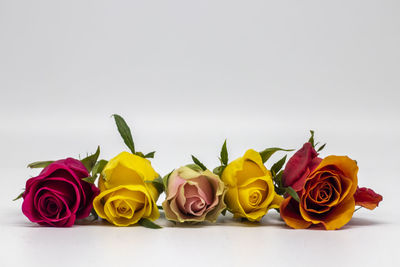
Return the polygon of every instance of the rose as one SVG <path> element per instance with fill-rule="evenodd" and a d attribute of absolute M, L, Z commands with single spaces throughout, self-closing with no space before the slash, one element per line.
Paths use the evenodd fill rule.
<path fill-rule="evenodd" d="M 224 200 L 225 189 L 224 184 L 219 178 L 219 177 L 208 170 L 203 171 L 201 168 L 193 164 L 174 170 L 170 175 L 167 181 L 166 194 L 166 199 L 162 204 L 165 215 L 168 220 L 179 222 L 200 222 L 204 221 L 215 222 L 218 216 L 225 207 Z"/>
<path fill-rule="evenodd" d="M 156 205 L 156 201 L 160 194 L 151 182 L 159 176 L 152 167 L 150 162 L 146 159 L 128 152 L 122 152 L 114 158 L 110 160 L 104 168 L 99 179 L 99 184 L 100 194 L 95 198 L 93 203 L 95 211 L 102 218 L 117 226 L 126 226 L 134 224 L 143 218 L 155 220 L 160 216 Z"/>
<path fill-rule="evenodd" d="M 278 208 L 283 198 L 275 193 L 272 179 L 270 171 L 267 170 L 262 161 L 260 154 L 254 150 L 250 149 L 241 157 L 230 163 L 224 170 L 221 177 L 227 188 L 225 200 L 228 210 L 232 212 L 235 218 L 241 217 L 253 221 L 259 221 L 267 212 L 270 208 Z"/>
<path fill-rule="evenodd" d="M 355 201 L 357 206 L 361 206 L 368 209 L 372 210 L 376 208 L 379 204 L 379 202 L 383 200 L 383 197 L 379 194 L 376 193 L 371 189 L 364 187 L 362 188 L 357 188 L 356 192 L 354 195 Z"/>
<path fill-rule="evenodd" d="M 310 143 L 308 142 L 303 145 L 303 147 L 294 154 L 288 161 L 283 172 L 282 179 L 282 183 L 284 187 L 290 186 L 296 191 L 300 191 L 305 183 L 305 180 L 312 171 L 318 166 L 322 159 L 318 157 L 317 158 L 318 154 Z"/>
<path fill-rule="evenodd" d="M 94 185 L 84 181 L 81 179 L 90 176 L 84 165 L 78 160 L 71 158 L 61 160 L 55 161 L 42 170 L 39 176 L 31 178 L 26 182 L 26 188 L 23 197 L 22 211 L 31 221 L 44 225 L 63 227 L 72 226 L 76 219 L 80 219 L 89 216 L 92 206 L 92 201 L 99 191 Z"/>
<path fill-rule="evenodd" d="M 322 160 L 318 167 L 313 170 L 306 178 L 300 194 L 300 202 L 296 201 L 290 196 L 283 201 L 280 207 L 280 214 L 286 224 L 293 228 L 307 228 L 313 224 L 322 224 L 328 230 L 338 229 L 348 223 L 352 217 L 355 207 L 355 203 L 354 194 L 357 188 L 357 176 L 358 168 L 355 161 L 346 156 L 328 156 Z"/>

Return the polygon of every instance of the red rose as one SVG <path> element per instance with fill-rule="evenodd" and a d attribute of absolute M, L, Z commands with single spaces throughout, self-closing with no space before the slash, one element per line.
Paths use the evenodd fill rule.
<path fill-rule="evenodd" d="M 25 191 L 23 195 L 24 201 L 22 205 L 22 211 L 28 219 L 41 225 L 60 226 L 66 227 L 73 225 L 76 219 L 80 219 L 89 216 L 91 210 L 94 197 L 100 192 L 95 185 L 82 180 L 82 178 L 88 177 L 89 173 L 83 164 L 78 160 L 71 158 L 61 160 L 56 161 L 43 169 L 39 176 L 31 178 L 27 181 Z"/>
<path fill-rule="evenodd" d="M 368 209 L 372 210 L 376 208 L 379 204 L 380 200 L 381 202 L 383 198 L 380 194 L 375 193 L 372 189 L 366 188 L 365 187 L 361 188 L 358 187 L 354 195 L 355 203 L 356 201 L 355 205 L 361 206 Z"/>
<path fill-rule="evenodd" d="M 289 159 L 283 172 L 282 178 L 283 186 L 287 187 L 290 186 L 296 191 L 302 190 L 306 179 L 311 172 L 319 165 L 322 159 L 318 157 L 317 158 L 318 154 L 310 143 L 308 142 L 303 145 L 303 147 L 299 150 Z"/>

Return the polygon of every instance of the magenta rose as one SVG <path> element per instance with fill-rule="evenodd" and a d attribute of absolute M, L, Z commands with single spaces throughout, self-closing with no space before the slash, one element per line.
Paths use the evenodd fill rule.
<path fill-rule="evenodd" d="M 30 178 L 26 183 L 26 187 L 23 196 L 22 212 L 27 216 L 30 221 L 43 225 L 62 227 L 68 227 L 73 225 L 76 219 L 86 218 L 90 214 L 94 197 L 98 195 L 99 191 L 95 185 L 87 182 L 81 179 L 90 176 L 84 165 L 78 160 L 71 158 L 55 161 L 42 170 L 42 172 L 36 177 Z"/>
<path fill-rule="evenodd" d="M 283 172 L 282 179 L 283 186 L 288 187 L 288 186 L 292 187 L 296 191 L 301 191 L 308 175 L 318 166 L 322 159 L 318 157 L 318 154 L 310 143 L 308 142 L 303 145 L 303 147 L 294 154 L 288 161 Z"/>

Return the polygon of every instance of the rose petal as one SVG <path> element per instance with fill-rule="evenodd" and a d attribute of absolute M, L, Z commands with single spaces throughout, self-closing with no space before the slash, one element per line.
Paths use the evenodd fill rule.
<path fill-rule="evenodd" d="M 88 183 L 84 183 L 83 182 L 82 187 L 85 193 L 86 198 L 86 202 L 81 201 L 81 205 L 76 213 L 77 219 L 80 219 L 88 217 L 93 207 L 93 202 L 94 198 L 100 193 L 99 189 L 93 184 Z"/>
<path fill-rule="evenodd" d="M 46 181 L 42 183 L 43 187 L 41 187 L 53 192 L 57 193 L 60 197 L 64 199 L 70 209 L 75 214 L 80 205 L 82 195 L 77 184 L 70 180 L 60 177 L 52 177 L 46 179 Z"/>
<path fill-rule="evenodd" d="M 62 208 L 62 204 L 56 196 L 52 193 L 48 191 L 45 191 L 40 197 L 38 201 L 38 205 L 37 210 L 38 208 L 39 212 L 43 218 L 50 218 L 59 215 L 60 212 Z M 49 202 L 53 203 L 55 205 L 55 209 L 50 210 L 49 207 Z"/>
<path fill-rule="evenodd" d="M 294 154 L 288 161 L 283 172 L 282 181 L 284 186 L 290 186 L 297 191 L 301 190 L 305 180 L 306 176 L 305 174 L 307 171 L 310 172 L 309 166 L 312 161 L 318 154 L 312 146 L 311 143 L 308 142 L 303 145 L 303 147 Z"/>
<path fill-rule="evenodd" d="M 350 221 L 353 215 L 355 206 L 355 202 L 353 197 L 349 197 L 336 206 L 331 208 L 332 209 L 321 222 L 324 226 L 326 230 L 333 230 L 338 229 L 342 227 Z"/>
<path fill-rule="evenodd" d="M 246 188 L 238 190 L 239 196 L 239 200 L 242 206 L 243 210 L 247 213 L 254 211 L 259 209 L 259 204 L 266 198 L 267 192 L 263 190 L 260 190 L 256 188 L 253 188 L 249 187 L 251 188 Z M 256 204 L 252 203 L 251 199 L 250 199 L 252 194 L 255 194 L 258 199 L 254 201 L 257 203 Z"/>
<path fill-rule="evenodd" d="M 345 181 L 346 185 L 350 187 L 348 191 L 342 186 L 342 190 L 341 195 L 346 194 L 354 195 L 355 191 L 356 192 L 358 181 L 357 177 L 358 167 L 355 161 L 346 156 L 329 156 L 324 158 L 318 167 L 318 170 L 329 168 L 330 169 L 334 169 L 335 171 L 339 171 L 343 173 L 343 177 L 347 178 L 350 181 Z"/>
<path fill-rule="evenodd" d="M 290 197 L 284 199 L 281 204 L 280 207 L 280 213 L 281 217 L 285 222 L 287 225 L 293 228 L 298 229 L 304 229 L 309 227 L 312 223 L 305 220 L 303 218 L 300 213 L 299 207 L 299 203 Z"/>
<path fill-rule="evenodd" d="M 214 201 L 215 195 L 214 191 L 209 181 L 206 176 L 199 176 L 199 177 L 188 180 L 187 179 L 187 183 L 190 185 L 194 185 L 196 189 L 197 192 L 194 194 L 197 194 L 209 205 Z M 185 197 L 188 198 L 192 196 L 193 191 L 190 191 L 186 189 L 187 186 L 185 185 Z"/>
<path fill-rule="evenodd" d="M 79 191 L 78 186 L 73 182 L 64 178 L 59 178 L 53 177 L 55 178 L 48 178 L 42 182 L 41 187 L 53 192 L 57 192 L 57 194 L 64 198 L 68 204 L 70 207 L 71 205 L 71 210 L 77 210 L 79 205 L 81 195 Z"/>
<path fill-rule="evenodd" d="M 224 194 L 218 197 L 218 205 L 214 207 L 216 208 L 210 209 L 205 218 L 205 220 L 206 220 L 213 223 L 216 222 L 216 221 L 218 217 L 225 208 L 226 210 L 226 205 L 224 201 L 224 196 L 225 192 L 224 190 Z"/>
<path fill-rule="evenodd" d="M 289 185 L 297 192 L 298 192 L 302 190 L 305 183 L 306 178 L 308 177 L 311 172 L 310 171 L 307 167 L 306 169 L 300 178 L 294 181 L 293 184 Z"/>
<path fill-rule="evenodd" d="M 166 200 L 164 200 L 164 202 L 162 204 L 163 210 L 165 214 L 165 217 L 169 220 L 175 221 L 179 221 L 178 217 L 174 211 L 172 211 L 170 201 Z"/>
<path fill-rule="evenodd" d="M 237 184 L 239 187 L 242 186 L 247 183 L 249 178 L 260 177 L 264 176 L 266 170 L 264 170 L 255 162 L 249 159 L 245 159 L 243 163 L 242 170 L 238 171 L 236 175 L 237 180 Z"/>
<path fill-rule="evenodd" d="M 25 216 L 31 221 L 33 222 L 37 222 L 41 221 L 41 216 L 35 207 L 34 198 L 36 192 L 39 184 L 41 182 L 35 179 L 36 180 L 30 182 L 30 188 L 26 190 L 23 196 L 24 200 L 22 204 L 22 211 Z"/>
<path fill-rule="evenodd" d="M 173 172 L 170 177 L 168 181 L 167 194 L 167 200 L 171 200 L 173 198 L 177 196 L 179 189 L 182 184 L 186 183 L 186 180 L 182 178 L 179 176 L 175 176 Z"/>
<path fill-rule="evenodd" d="M 361 188 L 358 187 L 356 192 L 354 195 L 355 203 L 356 201 L 355 205 L 364 207 L 365 208 L 372 210 L 376 208 L 382 200 L 384 198 L 379 194 L 375 193 L 372 189 L 368 188 L 365 187 Z"/>
<path fill-rule="evenodd" d="M 247 180 L 246 178 L 256 177 L 261 176 L 267 175 L 269 172 L 265 167 L 263 163 L 261 158 L 260 153 L 252 149 L 250 149 L 245 152 L 244 156 L 237 159 L 229 163 L 222 174 L 221 178 L 227 187 L 236 187 Z M 244 169 L 248 169 L 253 166 L 255 170 L 249 170 L 249 172 L 244 171 Z M 261 175 L 259 171 L 262 171 Z M 244 166 L 246 163 L 246 168 Z M 256 174 L 253 176 L 254 172 Z"/>
<path fill-rule="evenodd" d="M 202 216 L 205 211 L 207 207 L 205 201 L 202 199 L 197 197 L 193 197 L 186 200 L 186 202 L 184 208 L 187 214 L 190 214 L 196 216 Z"/>

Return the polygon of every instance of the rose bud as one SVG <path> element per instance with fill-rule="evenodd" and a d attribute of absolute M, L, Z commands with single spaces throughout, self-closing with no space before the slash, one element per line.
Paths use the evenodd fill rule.
<path fill-rule="evenodd" d="M 31 178 L 26 182 L 26 188 L 23 197 L 22 211 L 31 221 L 44 225 L 63 227 L 72 226 L 76 219 L 81 219 L 89 216 L 92 208 L 92 201 L 99 191 L 94 185 L 82 180 L 90 175 L 84 165 L 78 160 L 71 158 L 55 161 L 42 170 L 39 176 Z"/>
<path fill-rule="evenodd" d="M 376 208 L 382 200 L 383 198 L 381 195 L 376 193 L 371 189 L 364 187 L 362 188 L 357 188 L 357 189 L 354 195 L 355 201 L 355 205 L 364 207 L 365 208 L 372 210 Z"/>
<path fill-rule="evenodd" d="M 94 200 L 94 209 L 100 217 L 117 226 L 128 226 L 137 223 L 140 219 L 145 218 L 154 221 L 159 217 L 159 212 L 156 205 L 159 193 L 151 182 L 159 176 L 152 167 L 150 161 L 146 159 L 128 152 L 122 152 L 107 163 L 102 172 L 99 183 L 100 194 Z"/>
<path fill-rule="evenodd" d="M 301 189 L 300 202 L 296 201 L 290 196 L 283 201 L 280 207 L 280 214 L 283 219 L 290 227 L 298 229 L 303 228 L 307 228 L 313 224 L 322 224 L 328 230 L 339 229 L 350 221 L 355 209 L 355 204 L 354 193 L 356 192 L 358 181 L 357 176 L 358 168 L 355 161 L 346 156 L 328 156 L 322 160 L 320 164 L 311 173 L 306 176 L 304 185 Z"/>
<path fill-rule="evenodd" d="M 303 145 L 303 147 L 299 150 L 289 159 L 283 172 L 282 179 L 283 186 L 288 187 L 288 186 L 292 187 L 296 191 L 300 191 L 302 188 L 308 175 L 318 166 L 322 159 L 318 157 L 317 158 L 318 154 L 312 146 L 311 143 L 308 142 Z"/>
<path fill-rule="evenodd" d="M 228 210 L 233 213 L 235 218 L 245 218 L 251 221 L 259 221 L 267 212 L 270 208 L 278 208 L 283 198 L 275 193 L 274 187 L 271 174 L 269 170 L 267 170 L 262 161 L 260 154 L 254 150 L 250 149 L 241 157 L 229 163 L 223 172 L 221 177 L 228 189 L 226 195 L 225 200 Z"/>
<path fill-rule="evenodd" d="M 166 199 L 162 204 L 165 215 L 168 220 L 179 222 L 202 222 L 204 221 L 215 222 L 218 216 L 226 207 L 224 201 L 225 189 L 224 184 L 217 175 L 208 170 L 203 171 L 201 168 L 196 165 L 188 165 L 175 170 L 170 175 L 167 182 L 166 195 Z"/>

